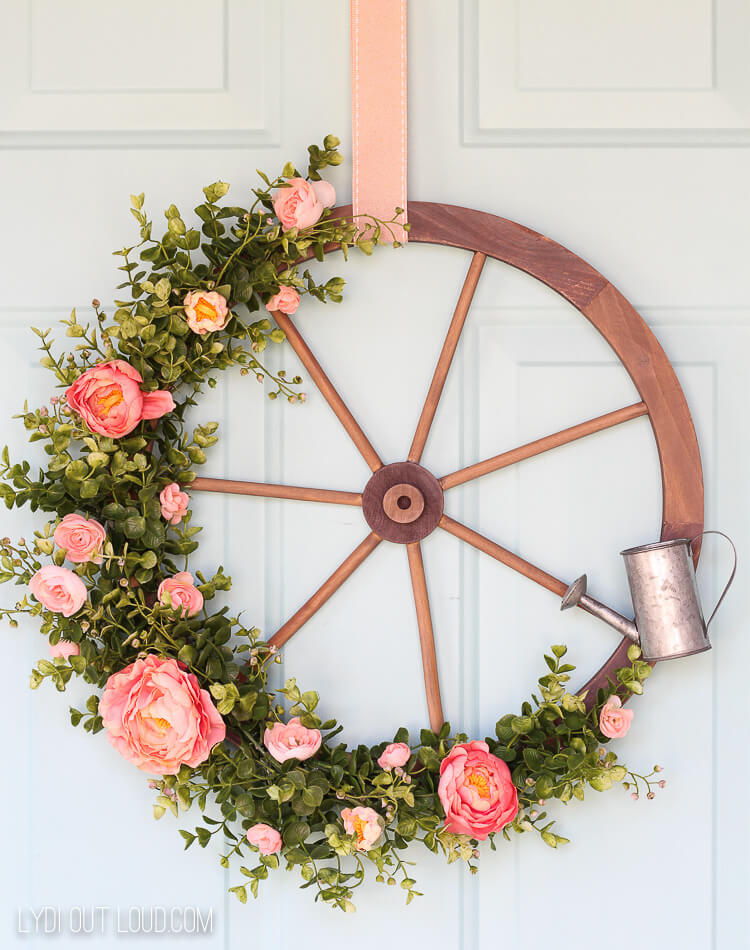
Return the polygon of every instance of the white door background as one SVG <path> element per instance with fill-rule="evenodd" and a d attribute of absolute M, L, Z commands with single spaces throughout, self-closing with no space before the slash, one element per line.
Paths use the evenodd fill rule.
<path fill-rule="evenodd" d="M 294 875 L 278 872 L 245 908 L 225 893 L 236 880 L 196 846 L 185 854 L 170 816 L 155 824 L 146 781 L 99 738 L 71 729 L 67 711 L 87 690 L 29 692 L 27 671 L 46 648 L 32 624 L 3 633 L 2 946 L 34 940 L 17 933 L 17 908 L 61 907 L 199 906 L 213 909 L 214 933 L 196 942 L 205 947 L 381 947 L 385 941 L 446 948 L 624 945 L 729 950 L 748 945 L 747 560 L 749 554 L 747 407 L 750 89 L 746 0 L 411 0 L 409 7 L 409 196 L 496 212 L 548 234 L 582 255 L 617 285 L 654 328 L 677 370 L 696 423 L 706 476 L 706 523 L 735 535 L 743 570 L 713 629 L 714 651 L 657 667 L 619 751 L 635 768 L 663 764 L 668 786 L 654 801 L 634 803 L 621 789 L 553 810 L 572 844 L 554 853 L 530 835 L 483 855 L 477 878 L 417 850 L 420 899 L 407 908 L 401 891 L 368 884 L 352 917 L 314 905 Z M 348 3 L 293 0 L 3 0 L 0 117 L 2 237 L 0 388 L 4 435 L 16 457 L 27 453 L 21 425 L 7 419 L 24 401 L 46 402 L 52 377 L 39 367 L 30 325 L 48 326 L 94 297 L 111 302 L 118 276 L 110 252 L 135 236 L 127 195 L 144 190 L 155 221 L 172 200 L 187 213 L 210 181 L 226 179 L 238 204 L 246 198 L 257 166 L 272 173 L 330 131 L 349 143 Z M 626 374 L 594 330 L 553 293 L 499 263 L 488 262 L 429 442 L 424 464 L 440 474 L 638 399 Z M 564 579 L 588 571 L 591 592 L 626 613 L 630 609 L 619 549 L 658 537 L 660 504 L 658 466 L 648 421 L 640 419 L 450 492 L 448 511 Z M 298 324 L 385 461 L 404 458 L 468 262 L 466 252 L 413 247 L 325 266 L 348 279 L 344 306 L 304 304 Z M 473 735 L 485 736 L 501 713 L 516 709 L 542 671 L 541 652 L 551 642 L 566 642 L 584 680 L 614 647 L 614 633 L 586 616 L 561 615 L 552 595 L 438 532 L 424 543 L 446 716 Z M 405 550 L 385 543 L 286 648 L 284 672 L 321 693 L 323 713 L 343 720 L 347 741 L 376 741 L 402 724 L 417 729 L 427 720 Z M 235 579 L 231 603 L 271 634 L 367 533 L 357 509 L 236 498 L 195 497 L 195 521 L 206 526 L 196 565 L 210 571 L 220 562 Z M 196 420 L 219 419 L 221 437 L 204 474 L 360 490 L 369 472 L 314 388 L 305 408 L 269 402 L 258 385 L 231 373 L 193 414 Z M 714 602 L 729 561 L 713 542 L 707 543 L 700 577 L 706 604 Z M 19 536 L 40 522 L 25 511 L 5 514 L 2 533 Z M 139 937 L 135 946 L 183 947 L 184 937 Z M 350 165 L 333 174 L 341 202 L 350 196 Z M 128 944 L 110 928 L 95 946 Z M 272 357 L 290 369 L 298 363 L 287 347 Z M 65 934 L 52 945 L 78 947 L 82 939 Z"/>

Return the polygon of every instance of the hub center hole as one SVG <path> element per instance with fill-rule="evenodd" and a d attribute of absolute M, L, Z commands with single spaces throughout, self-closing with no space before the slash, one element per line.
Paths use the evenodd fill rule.
<path fill-rule="evenodd" d="M 398 498 L 397 503 L 398 507 L 402 510 L 406 510 L 410 507 L 412 503 L 410 497 L 403 495 Z"/>

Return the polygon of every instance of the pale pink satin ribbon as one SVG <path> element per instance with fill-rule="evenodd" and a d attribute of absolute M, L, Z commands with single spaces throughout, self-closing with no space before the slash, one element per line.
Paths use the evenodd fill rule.
<path fill-rule="evenodd" d="M 407 139 L 406 0 L 351 0 L 351 63 L 353 154 L 353 214 L 368 213 L 386 220 L 392 217 L 396 207 L 407 208 Z M 407 235 L 400 226 L 393 230 L 398 240 L 406 241 Z"/>

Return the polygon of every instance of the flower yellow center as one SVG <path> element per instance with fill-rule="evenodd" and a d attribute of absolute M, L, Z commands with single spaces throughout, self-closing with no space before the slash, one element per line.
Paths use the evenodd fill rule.
<path fill-rule="evenodd" d="M 160 717 L 153 717 L 152 720 L 154 724 L 161 732 L 166 733 L 171 727 L 171 723 L 167 719 Z"/>
<path fill-rule="evenodd" d="M 468 784 L 475 788 L 482 799 L 486 799 L 490 797 L 489 780 L 485 769 L 479 769 L 471 773 L 468 777 Z"/>
<path fill-rule="evenodd" d="M 365 830 L 367 823 L 359 816 L 355 816 L 353 820 L 354 830 L 357 837 L 358 844 L 361 844 L 365 838 Z"/>
<path fill-rule="evenodd" d="M 201 319 L 213 322 L 218 322 L 219 317 L 215 307 L 210 303 L 204 299 L 200 299 L 195 307 L 196 315 Z"/>
<path fill-rule="evenodd" d="M 117 405 L 124 401 L 122 393 L 119 389 L 113 389 L 107 394 L 98 396 L 97 401 L 98 408 L 103 416 L 107 417 L 113 408 Z"/>

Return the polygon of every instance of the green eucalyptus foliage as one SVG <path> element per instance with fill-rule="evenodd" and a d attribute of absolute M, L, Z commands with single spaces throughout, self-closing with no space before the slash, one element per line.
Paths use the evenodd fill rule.
<path fill-rule="evenodd" d="M 341 300 L 344 281 L 336 276 L 319 284 L 299 260 L 312 257 L 322 261 L 332 245 L 370 253 L 394 223 L 367 219 L 367 238 L 353 223 L 326 212 L 313 228 L 283 232 L 273 214 L 272 193 L 298 172 L 290 163 L 274 181 L 262 174 L 249 209 L 220 203 L 230 187 L 221 181 L 208 186 L 190 227 L 174 204 L 165 211 L 166 229 L 158 238 L 143 208 L 143 194 L 131 198 L 140 241 L 119 251 L 122 295 L 110 315 L 94 300 L 94 321 L 82 323 L 75 312 L 64 322 L 66 335 L 76 341 L 70 353 L 57 354 L 50 330 L 38 329 L 43 363 L 66 388 L 87 368 L 111 359 L 126 359 L 142 376 L 144 390 L 172 389 L 177 408 L 159 420 L 143 423 L 117 441 L 89 431 L 60 396 L 38 410 L 25 406 L 20 416 L 32 442 L 41 442 L 48 461 L 36 475 L 27 461 L 12 462 L 6 447 L 0 455 L 0 494 L 9 508 L 25 505 L 55 516 L 28 540 L 0 542 L 0 582 L 13 582 L 24 590 L 16 605 L 0 612 L 15 627 L 18 613 L 35 615 L 51 645 L 63 638 L 81 646 L 79 656 L 40 660 L 30 675 L 33 689 L 48 679 L 61 691 L 75 674 L 95 689 L 83 709 L 70 709 L 71 722 L 95 734 L 102 729 L 97 697 L 109 677 L 148 653 L 177 658 L 209 691 L 227 727 L 227 737 L 201 765 L 155 781 L 154 817 L 193 809 L 200 814 L 193 831 L 180 830 L 186 846 L 205 847 L 217 835 L 225 845 L 221 865 L 240 868 L 241 881 L 231 889 L 243 903 L 281 862 L 298 873 L 317 898 L 346 911 L 353 911 L 352 895 L 371 867 L 378 882 L 401 886 L 409 903 L 418 892 L 403 852 L 415 840 L 452 862 L 461 858 L 476 872 L 477 842 L 446 831 L 437 792 L 440 764 L 455 743 L 468 740 L 445 724 L 438 734 L 425 729 L 414 738 L 401 728 L 392 740 L 410 744 L 411 756 L 404 768 L 386 772 L 376 763 L 387 742 L 351 748 L 337 739 L 341 726 L 317 716 L 318 693 L 300 690 L 292 678 L 279 690 L 269 686 L 269 672 L 278 657 L 259 632 L 211 601 L 232 586 L 221 566 L 208 576 L 194 570 L 205 603 L 202 612 L 190 618 L 156 600 L 160 579 L 188 568 L 201 528 L 192 524 L 190 513 L 175 527 L 162 518 L 158 493 L 173 481 L 187 488 L 217 439 L 217 422 L 188 426 L 187 415 L 206 384 L 215 385 L 217 373 L 233 366 L 271 385 L 268 396 L 298 402 L 301 378 L 269 373 L 259 359 L 264 350 L 285 338 L 261 308 L 283 283 L 324 302 Z M 519 793 L 520 813 L 502 833 L 535 831 L 553 848 L 567 840 L 552 831 L 544 806 L 549 799 L 582 799 L 586 788 L 602 791 L 622 781 L 653 783 L 619 765 L 598 728 L 598 713 L 609 695 L 639 693 L 650 668 L 631 647 L 629 663 L 592 703 L 566 689 L 572 666 L 563 662 L 565 648 L 555 646 L 533 701 L 498 721 L 489 749 L 508 764 Z M 46 563 L 63 564 L 66 553 L 56 547 L 52 535 L 61 517 L 73 511 L 98 519 L 107 529 L 101 562 L 74 566 L 89 590 L 86 605 L 70 618 L 47 611 L 25 592 L 31 576 Z M 264 729 L 289 714 L 323 733 L 323 743 L 315 758 L 278 763 L 263 748 Z M 216 290 L 228 300 L 232 316 L 224 330 L 199 336 L 187 326 L 182 301 L 194 289 Z M 341 808 L 369 804 L 384 818 L 384 832 L 376 848 L 360 853 L 342 825 Z M 282 855 L 259 856 L 247 843 L 245 830 L 260 821 L 279 829 L 283 839 Z M 325 167 L 341 163 L 337 138 L 328 135 L 322 147 L 310 146 L 309 178 L 316 181 Z"/>

